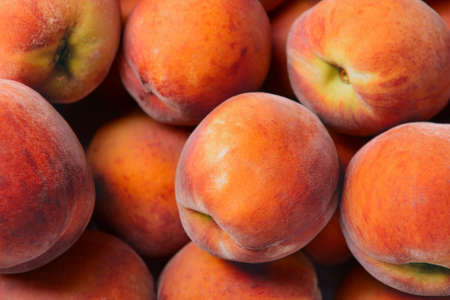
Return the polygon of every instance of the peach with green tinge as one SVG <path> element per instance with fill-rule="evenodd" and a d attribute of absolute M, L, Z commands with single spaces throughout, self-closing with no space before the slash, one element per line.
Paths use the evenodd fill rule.
<path fill-rule="evenodd" d="M 341 206 L 341 221 L 342 229 L 348 245 L 353 254 L 366 270 L 383 283 L 407 293 L 429 296 L 450 296 L 450 171 L 450 125 L 424 122 L 417 122 L 397 126 L 376 137 L 360 149 L 350 162 L 346 175 Z"/>
<path fill-rule="evenodd" d="M 417 120 L 428 120 L 446 106 L 450 97 L 450 30 L 440 16 L 421 0 L 380 0 L 375 3 L 371 0 L 323 0 L 297 20 L 289 33 L 287 50 L 289 75 L 292 87 L 299 101 L 317 113 L 327 126 L 339 132 L 354 135 L 373 135 L 401 123 Z"/>
<path fill-rule="evenodd" d="M 271 16 L 272 38 L 272 57 L 271 64 L 268 76 L 264 85 L 264 90 L 268 92 L 283 96 L 290 98 L 294 98 L 295 96 L 290 84 L 287 68 L 287 58 L 286 53 L 287 39 L 290 28 L 296 19 L 304 12 L 318 3 L 318 0 L 290 0 Z"/>
<path fill-rule="evenodd" d="M 177 253 L 166 266 L 161 275 L 158 284 L 158 300 L 179 300 L 188 299 L 205 300 L 210 299 L 223 300 L 227 299 L 256 300 L 321 300 L 321 294 L 318 286 L 317 277 L 313 265 L 302 253 L 298 252 L 283 259 L 268 263 L 260 264 L 248 264 L 231 262 L 215 257 L 204 251 L 193 243 L 190 243 Z"/>
<path fill-rule="evenodd" d="M 89 222 L 94 206 L 95 196 L 94 183 L 86 159 L 84 151 L 74 133 L 65 121 L 51 105 L 41 96 L 30 88 L 18 82 L 0 79 L 0 256 L 0 273 L 14 273 L 25 272 L 40 267 L 66 251 L 80 236 Z"/>
<path fill-rule="evenodd" d="M 181 125 L 196 125 L 216 106 L 231 96 L 244 92 L 257 90 L 263 83 L 269 68 L 271 47 L 270 38 L 270 24 L 266 13 L 258 0 L 207 0 L 203 1 L 191 0 L 156 0 L 154 1 L 143 1 L 139 3 L 128 20 L 124 34 L 123 56 L 121 68 L 122 79 L 128 91 L 146 113 L 159 122 Z"/>
<path fill-rule="evenodd" d="M 0 78 L 15 80 L 26 84 L 39 92 L 50 101 L 66 103 L 77 101 L 84 97 L 97 87 L 106 76 L 112 62 L 117 51 L 120 37 L 120 12 L 118 0 L 43 0 L 39 1 L 23 0 L 2 0 L 0 6 L 0 31 L 2 35 L 0 42 Z"/>
<path fill-rule="evenodd" d="M 251 263 L 271 261 L 288 255 L 298 250 L 311 240 L 327 223 L 336 209 L 339 172 L 339 165 L 335 147 L 331 138 L 319 119 L 305 107 L 289 99 L 266 93 L 244 93 L 229 99 L 215 109 L 198 125 L 185 144 L 178 164 L 175 183 L 175 193 L 183 226 L 189 237 L 203 249 L 225 259 Z"/>
<path fill-rule="evenodd" d="M 118 300 L 150 300 L 155 299 L 153 288 L 153 278 L 142 259 L 126 244 L 113 236 L 97 231 L 87 230 L 76 244 L 56 260 L 41 268 L 27 273 L 10 275 L 0 275 L 0 294 L 3 299 L 26 300 L 69 300 L 78 299 L 101 300 L 105 299 Z"/>
<path fill-rule="evenodd" d="M 142 112 L 136 112 L 106 124 L 97 131 L 88 149 L 88 160 L 92 168 L 97 190 L 96 217 L 99 223 L 103 224 L 130 244 L 139 253 L 147 258 L 167 257 L 173 254 L 189 241 L 181 225 L 175 200 L 174 185 L 176 167 L 180 153 L 190 133 L 187 129 L 173 127 L 157 123 Z"/>
<path fill-rule="evenodd" d="M 378 281 L 371 276 L 360 266 L 354 266 L 346 276 L 339 289 L 336 296 L 336 300 L 347 300 L 351 299 L 360 300 L 448 300 L 450 297 L 426 297 L 408 294 L 398 291 L 387 286 Z"/>

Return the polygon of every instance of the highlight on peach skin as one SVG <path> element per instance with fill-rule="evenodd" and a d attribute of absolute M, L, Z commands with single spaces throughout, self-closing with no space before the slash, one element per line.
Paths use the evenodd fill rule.
<path fill-rule="evenodd" d="M 341 221 L 342 229 L 348 245 L 353 254 L 369 273 L 385 284 L 407 293 L 428 296 L 450 296 L 450 224 L 448 216 L 450 215 L 450 174 L 449 170 L 450 160 L 450 124 L 441 124 L 426 122 L 416 122 L 397 126 L 376 137 L 360 149 L 350 162 L 346 175 L 341 206 Z"/>
<path fill-rule="evenodd" d="M 296 253 L 277 261 L 261 264 L 249 264 L 239 263 L 223 260 L 207 253 L 193 243 L 189 243 L 173 257 L 166 266 L 158 281 L 158 299 L 170 300 L 197 299 L 212 299 L 223 300 L 227 299 L 258 300 L 294 299 L 303 300 L 317 300 L 322 299 L 313 265 L 300 251 Z"/>
<path fill-rule="evenodd" d="M 192 133 L 185 145 L 178 164 L 175 183 L 176 198 L 183 226 L 189 237 L 203 249 L 222 258 L 251 263 L 271 261 L 288 255 L 298 250 L 314 238 L 330 219 L 337 206 L 339 164 L 335 146 L 327 131 L 318 118 L 303 106 L 286 98 L 266 93 L 244 93 L 227 100 L 209 114 Z"/>
<path fill-rule="evenodd" d="M 73 131 L 55 109 L 40 95 L 28 87 L 18 82 L 0 79 L 0 219 L 0 273 L 16 273 L 25 272 L 42 266 L 66 251 L 80 236 L 89 222 L 94 206 L 95 195 L 93 179 L 87 163 L 84 151 Z"/>

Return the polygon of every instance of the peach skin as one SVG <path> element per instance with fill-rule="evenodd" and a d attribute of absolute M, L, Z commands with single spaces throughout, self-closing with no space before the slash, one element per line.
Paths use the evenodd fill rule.
<path fill-rule="evenodd" d="M 346 276 L 337 293 L 336 300 L 350 300 L 348 299 L 357 300 L 448 300 L 450 297 L 426 297 L 408 294 L 399 291 L 391 288 L 383 284 L 375 279 L 360 266 L 354 266 Z"/>
<path fill-rule="evenodd" d="M 281 7 L 271 16 L 272 38 L 272 57 L 270 69 L 264 85 L 264 90 L 268 92 L 294 99 L 295 96 L 290 84 L 287 68 L 287 58 L 286 53 L 287 39 L 290 28 L 296 19 L 304 12 L 318 3 L 318 0 L 291 0 Z"/>
<path fill-rule="evenodd" d="M 106 124 L 97 131 L 88 149 L 88 160 L 93 170 L 97 191 L 96 217 L 99 221 L 130 244 L 138 253 L 147 258 L 167 257 L 173 254 L 189 241 L 181 225 L 175 200 L 174 185 L 176 167 L 180 153 L 189 134 L 186 129 L 172 127 L 155 122 L 142 112 L 136 112 Z"/>
<path fill-rule="evenodd" d="M 139 256 L 126 244 L 113 236 L 97 231 L 87 230 L 77 243 L 59 258 L 42 268 L 27 273 L 10 275 L 0 275 L 0 294 L 3 299 L 26 300 L 120 300 L 151 300 L 155 299 L 152 277 L 145 264 Z"/>
<path fill-rule="evenodd" d="M 321 294 L 318 286 L 317 277 L 313 266 L 301 252 L 296 253 L 278 261 L 261 264 L 246 264 L 227 261 L 211 255 L 200 248 L 193 243 L 189 243 L 169 261 L 159 279 L 158 284 L 158 300 L 182 300 L 186 299 L 206 300 L 213 299 L 217 300 L 234 299 L 249 300 L 253 299 L 258 300 L 317 300 L 321 299 Z"/>
<path fill-rule="evenodd" d="M 18 82 L 0 79 L 0 256 L 0 273 L 14 273 L 25 272 L 42 266 L 66 251 L 81 235 L 88 223 L 94 207 L 95 195 L 93 179 L 87 163 L 84 151 L 73 131 L 59 114 L 45 99 L 32 89 Z"/>
<path fill-rule="evenodd" d="M 2 0 L 0 7 L 0 31 L 2 35 L 0 42 L 0 78 L 4 78 L 19 81 L 33 88 L 43 95 L 48 101 L 63 103 L 75 102 L 83 98 L 97 87 L 106 76 L 111 65 L 118 48 L 120 36 L 120 10 L 118 0 L 42 0 L 38 1 L 28 0 Z"/>
<path fill-rule="evenodd" d="M 341 133 L 365 136 L 374 135 L 401 123 L 428 120 L 445 107 L 450 97 L 450 31 L 443 19 L 421 0 L 380 0 L 375 3 L 371 0 L 323 0 L 306 13 L 302 14 L 293 25 L 289 34 L 287 47 L 288 69 L 291 85 L 299 101 L 318 114 L 327 126 Z"/>
<path fill-rule="evenodd" d="M 271 47 L 270 34 L 270 24 L 266 13 L 258 0 L 157 0 L 139 2 L 128 20 L 124 34 L 121 74 L 125 87 L 145 112 L 159 122 L 181 125 L 196 125 L 216 106 L 231 96 L 244 92 L 257 90 L 263 83 L 269 68 Z"/>
<path fill-rule="evenodd" d="M 369 273 L 385 284 L 407 293 L 428 296 L 450 296 L 450 224 L 449 220 L 450 210 L 450 125 L 425 122 L 416 122 L 397 126 L 376 137 L 360 149 L 350 162 L 346 175 L 341 206 L 341 226 L 348 245 L 353 254 Z"/>
<path fill-rule="evenodd" d="M 225 259 L 252 263 L 265 262 L 281 258 L 298 250 L 314 238 L 330 219 L 335 210 L 337 203 L 335 195 L 338 191 L 339 165 L 334 143 L 319 119 L 305 107 L 289 99 L 266 93 L 246 93 L 228 99 L 209 114 L 192 133 L 184 147 L 177 168 L 175 187 L 176 197 L 183 226 L 188 236 L 204 250 Z"/>

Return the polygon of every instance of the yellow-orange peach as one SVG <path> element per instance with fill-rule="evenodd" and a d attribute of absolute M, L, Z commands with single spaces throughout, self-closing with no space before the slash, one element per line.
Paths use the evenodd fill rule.
<path fill-rule="evenodd" d="M 150 300 L 155 299 L 153 288 L 153 279 L 145 264 L 137 254 L 127 245 L 113 236 L 96 231 L 88 230 L 75 245 L 60 257 L 44 267 L 27 273 L 10 275 L 0 275 L 0 294 L 2 299 L 27 300 L 71 300 L 75 299 L 82 300 L 120 299 L 135 300 Z"/>
<path fill-rule="evenodd" d="M 158 300 L 171 300 L 194 299 L 198 300 L 207 299 L 226 300 L 224 299 L 259 300 L 285 299 L 294 300 L 320 300 L 321 296 L 314 268 L 307 258 L 300 252 L 296 253 L 278 261 L 261 264 L 246 264 L 227 261 L 211 255 L 200 248 L 193 243 L 189 243 L 169 261 L 159 279 L 158 286 Z"/>
<path fill-rule="evenodd" d="M 440 124 L 425 122 L 416 122 L 397 126 L 376 137 L 360 149 L 350 162 L 346 175 L 341 206 L 341 226 L 348 245 L 353 254 L 368 272 L 387 285 L 408 293 L 429 296 L 450 296 L 450 224 L 449 220 L 450 210 L 450 124 Z"/>
<path fill-rule="evenodd" d="M 165 257 L 173 254 L 189 241 L 182 227 L 179 219 L 174 190 L 175 173 L 178 159 L 184 144 L 189 135 L 189 131 L 157 123 L 141 111 L 124 117 L 104 125 L 95 135 L 88 149 L 88 160 L 93 170 L 97 191 L 96 216 L 113 231 L 135 248 L 139 254 L 149 258 Z"/>
<path fill-rule="evenodd" d="M 278 10 L 275 13 L 271 18 L 272 36 L 272 57 L 270 69 L 264 85 L 264 90 L 275 94 L 291 98 L 295 97 L 294 93 L 291 87 L 288 75 L 287 66 L 286 48 L 287 44 L 287 39 L 290 28 L 296 19 L 304 12 L 316 4 L 319 0 L 290 0 Z"/>
<path fill-rule="evenodd" d="M 263 262 L 277 259 L 293 253 L 308 243 L 328 222 L 335 210 L 337 204 L 335 195 L 338 191 L 339 163 L 334 143 L 319 119 L 305 107 L 289 99 L 266 93 L 246 93 L 228 99 L 209 114 L 192 133 L 185 145 L 178 164 L 175 185 L 176 198 L 183 226 L 190 238 L 203 249 L 222 258 L 244 262 Z"/>
<path fill-rule="evenodd" d="M 426 0 L 425 2 L 429 4 L 443 19 L 450 28 L 450 2 L 446 0 Z"/>
<path fill-rule="evenodd" d="M 326 125 L 340 132 L 355 135 L 373 135 L 398 124 L 410 121 L 428 120 L 445 107 L 450 97 L 450 30 L 441 17 L 421 0 L 378 0 L 375 5 L 373 0 L 323 0 L 306 13 L 301 15 L 291 28 L 288 39 L 287 51 L 289 76 L 293 90 L 300 101 L 319 115 Z"/>
<path fill-rule="evenodd" d="M 85 154 L 76 136 L 64 120 L 44 98 L 28 87 L 18 82 L 0 79 L 0 228 L 0 273 L 15 273 L 28 271 L 44 265 L 65 251 L 77 240 L 84 230 L 91 216 L 94 205 L 95 195 L 93 179 L 87 164 Z"/>
<path fill-rule="evenodd" d="M 117 0 L 42 0 L 38 1 L 24 0 L 2 0 L 0 7 L 0 31 L 2 35 L 0 42 L 0 78 L 4 78 L 19 81 L 31 87 L 41 93 L 48 101 L 67 103 L 82 99 L 99 85 L 106 76 L 118 48 L 120 36 L 120 8 Z"/>
<path fill-rule="evenodd" d="M 267 74 L 270 61 L 270 24 L 266 13 L 258 0 L 206 0 L 202 1 L 192 0 L 157 0 L 139 2 L 129 19 L 124 34 L 123 58 L 121 69 L 122 79 L 127 89 L 146 113 L 157 121 L 180 125 L 195 125 L 216 106 L 228 98 L 239 93 L 257 90 L 262 84 Z"/>
<path fill-rule="evenodd" d="M 357 300 L 448 300 L 448 297 L 426 297 L 408 294 L 398 291 L 387 286 L 378 281 L 371 276 L 361 267 L 361 266 L 357 266 L 352 268 L 346 276 L 337 293 L 336 300 L 348 300 L 352 299 Z"/>

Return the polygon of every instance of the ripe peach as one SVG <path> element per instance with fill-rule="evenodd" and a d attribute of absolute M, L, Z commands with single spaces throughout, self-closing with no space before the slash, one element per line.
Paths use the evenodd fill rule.
<path fill-rule="evenodd" d="M 81 235 L 90 219 L 94 205 L 95 196 L 93 179 L 88 167 L 83 149 L 73 132 L 64 120 L 44 98 L 28 87 L 18 82 L 0 79 L 0 235 L 0 273 L 13 273 L 24 272 L 44 265 L 68 249 Z"/>
<path fill-rule="evenodd" d="M 297 20 L 291 28 L 289 35 L 287 50 L 289 75 L 292 87 L 298 99 L 318 114 L 325 124 L 339 132 L 354 135 L 373 135 L 401 123 L 416 120 L 428 120 L 446 106 L 450 97 L 450 30 L 443 20 L 430 7 L 420 0 L 378 0 L 375 5 L 373 0 L 323 0 Z"/>
<path fill-rule="evenodd" d="M 318 285 L 315 270 L 307 258 L 300 251 L 279 261 L 262 264 L 246 264 L 227 261 L 214 257 L 201 249 L 193 243 L 189 243 L 172 258 L 164 269 L 158 282 L 158 299 L 165 300 L 200 299 L 240 299 L 244 300 L 256 299 L 260 300 L 279 299 L 317 300 L 322 298 Z"/>
<path fill-rule="evenodd" d="M 449 220 L 450 210 L 450 125 L 420 122 L 401 125 L 391 129 L 376 137 L 359 150 L 352 159 L 347 170 L 341 206 L 341 221 L 342 229 L 348 245 L 353 254 L 368 272 L 384 283 L 407 293 L 430 296 L 450 295 L 450 224 Z"/>
<path fill-rule="evenodd" d="M 192 133 L 185 145 L 178 164 L 175 185 L 176 197 L 183 226 L 190 238 L 205 250 L 222 258 L 244 262 L 263 262 L 278 259 L 298 250 L 311 240 L 328 222 L 335 210 L 337 204 L 335 195 L 338 191 L 339 165 L 335 147 L 327 131 L 318 118 L 303 106 L 286 98 L 264 93 L 245 93 L 229 99 L 208 115 Z"/>
<path fill-rule="evenodd" d="M 88 149 L 88 160 L 92 167 L 97 189 L 97 197 L 96 214 L 102 222 L 136 249 L 137 252 L 148 258 L 163 257 L 173 254 L 189 241 L 181 225 L 175 200 L 174 185 L 176 166 L 183 146 L 189 135 L 189 131 L 157 123 L 141 112 L 131 114 L 104 125 L 95 135 Z"/>
<path fill-rule="evenodd" d="M 271 18 L 272 32 L 272 58 L 269 73 L 264 86 L 264 89 L 269 92 L 291 98 L 295 97 L 294 93 L 291 87 L 288 75 L 286 50 L 288 33 L 295 20 L 304 12 L 316 4 L 319 0 L 290 0 L 278 10 L 275 13 Z"/>
<path fill-rule="evenodd" d="M 195 125 L 216 106 L 227 98 L 242 92 L 256 90 L 261 86 L 267 74 L 270 61 L 270 24 L 266 13 L 258 0 L 206 0 L 202 1 L 156 0 L 140 2 L 131 15 L 125 28 L 122 66 L 121 71 L 122 80 L 128 90 L 145 112 L 157 121 L 180 125 Z"/>
<path fill-rule="evenodd" d="M 73 247 L 56 260 L 41 268 L 27 273 L 10 275 L 0 275 L 0 294 L 3 299 L 26 300 L 43 300 L 104 299 L 150 300 L 155 298 L 153 288 L 153 279 L 145 264 L 137 254 L 126 244 L 110 235 L 96 231 L 88 230 Z"/>
<path fill-rule="evenodd" d="M 368 274 L 362 267 L 356 266 L 347 274 L 337 293 L 336 300 L 347 300 L 351 299 L 360 300 L 422 300 L 441 300 L 450 299 L 447 297 L 425 297 L 407 294 L 391 288 L 381 283 Z"/>
<path fill-rule="evenodd" d="M 118 48 L 120 36 L 120 12 L 118 0 L 42 0 L 38 1 L 22 0 L 2 0 L 0 7 L 0 31 L 2 35 L 0 42 L 0 78 L 4 78 L 19 81 L 31 87 L 39 92 L 50 101 L 67 103 L 79 100 L 95 89 L 106 76 Z"/>

